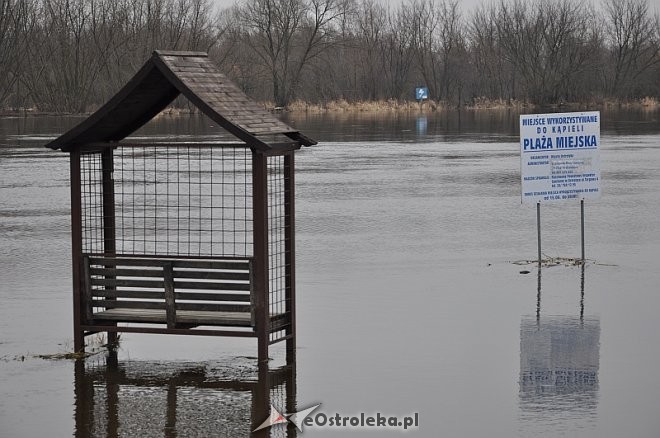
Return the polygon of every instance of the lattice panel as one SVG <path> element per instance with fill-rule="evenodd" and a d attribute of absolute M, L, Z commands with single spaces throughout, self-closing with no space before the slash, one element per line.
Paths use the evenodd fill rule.
<path fill-rule="evenodd" d="M 114 171 L 112 175 L 115 200 L 115 221 L 116 253 L 126 255 L 202 256 L 207 257 L 228 256 L 249 258 L 252 254 L 252 190 L 251 153 L 250 148 L 190 145 L 157 145 L 137 147 L 125 146 L 114 150 Z M 84 251 L 88 253 L 101 253 L 103 240 L 102 182 L 100 154 L 92 154 L 83 167 L 83 210 L 84 216 L 83 231 Z"/>
<path fill-rule="evenodd" d="M 287 184 L 284 166 L 284 156 L 274 156 L 268 158 L 267 166 L 268 172 L 268 226 L 269 234 L 268 238 L 269 252 L 269 310 L 271 315 L 285 314 L 286 308 L 286 234 L 287 214 L 285 205 Z M 271 343 L 285 335 L 284 331 L 279 331 L 270 334 Z"/>
<path fill-rule="evenodd" d="M 88 253 L 102 253 L 104 249 L 103 210 L 103 180 L 101 158 L 101 153 L 92 153 L 88 154 L 82 154 L 80 158 L 81 176 L 81 190 L 82 234 L 83 252 Z"/>

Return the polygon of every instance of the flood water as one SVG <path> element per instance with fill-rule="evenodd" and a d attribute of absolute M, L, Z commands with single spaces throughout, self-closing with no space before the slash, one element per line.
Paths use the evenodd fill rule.
<path fill-rule="evenodd" d="M 100 354 L 82 363 L 71 360 L 49 360 L 38 357 L 72 350 L 72 321 L 68 156 L 42 148 L 45 143 L 81 120 L 73 117 L 0 118 L 0 437 L 73 436 L 246 436 L 266 418 L 255 410 L 255 402 L 267 390 L 274 404 L 291 413 L 291 403 L 302 409 L 321 403 L 320 410 L 328 415 L 419 414 L 419 427 L 407 433 L 422 437 L 556 437 L 657 437 L 660 430 L 660 343 L 656 334 L 660 331 L 660 111 L 602 113 L 602 199 L 585 204 L 587 267 L 559 265 L 536 270 L 535 265 L 513 263 L 536 258 L 536 209 L 520 204 L 518 121 L 517 114 L 484 111 L 477 113 L 441 113 L 422 116 L 288 116 L 288 122 L 321 143 L 296 154 L 298 347 L 295 375 L 270 375 L 268 388 L 255 370 L 256 342 L 248 339 L 123 334 L 116 365 Z M 542 208 L 543 252 L 548 258 L 580 256 L 579 203 Z M 203 117 L 159 118 L 135 134 L 140 138 L 218 139 L 222 133 Z M 305 429 L 303 436 L 399 436 L 398 430 Z M 273 364 L 283 359 L 281 348 L 273 348 Z M 284 436 L 283 428 L 272 428 L 273 436 Z"/>

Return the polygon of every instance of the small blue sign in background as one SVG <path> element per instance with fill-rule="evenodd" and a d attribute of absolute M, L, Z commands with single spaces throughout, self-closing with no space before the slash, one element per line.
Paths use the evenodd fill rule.
<path fill-rule="evenodd" d="M 420 101 L 424 100 L 428 100 L 429 96 L 429 91 L 427 87 L 417 87 L 416 90 L 416 100 Z"/>

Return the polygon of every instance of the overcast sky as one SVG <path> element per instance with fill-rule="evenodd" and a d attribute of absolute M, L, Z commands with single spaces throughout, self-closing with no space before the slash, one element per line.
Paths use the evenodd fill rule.
<path fill-rule="evenodd" d="M 459 3 L 463 12 L 465 13 L 469 12 L 477 5 L 484 3 L 492 3 L 494 0 L 459 0 Z M 218 6 L 222 7 L 222 8 L 230 6 L 240 0 L 214 0 Z M 660 0 L 650 0 L 651 10 L 660 11 Z M 395 5 L 397 5 L 407 0 L 378 0 L 384 3 L 389 3 Z M 594 0 L 596 4 L 601 2 L 598 0 Z"/>

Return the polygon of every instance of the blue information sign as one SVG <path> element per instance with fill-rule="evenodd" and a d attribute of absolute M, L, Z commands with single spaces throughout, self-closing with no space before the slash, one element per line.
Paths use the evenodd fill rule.
<path fill-rule="evenodd" d="M 427 87 L 417 87 L 416 90 L 416 100 L 420 101 L 424 100 L 428 100 L 429 96 L 429 91 Z"/>

